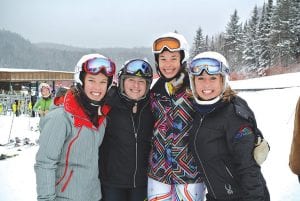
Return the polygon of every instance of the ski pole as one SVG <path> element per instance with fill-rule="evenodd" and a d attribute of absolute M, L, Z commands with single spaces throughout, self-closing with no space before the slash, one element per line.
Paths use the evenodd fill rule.
<path fill-rule="evenodd" d="M 11 133 L 13 124 L 14 118 L 15 115 L 13 114 L 11 125 L 8 139 L 8 144 L 10 141 Z"/>

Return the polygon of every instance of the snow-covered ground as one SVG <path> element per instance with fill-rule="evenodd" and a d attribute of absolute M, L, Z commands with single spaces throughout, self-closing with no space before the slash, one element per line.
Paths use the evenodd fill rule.
<path fill-rule="evenodd" d="M 295 105 L 297 100 L 300 95 L 300 73 L 293 73 L 282 75 L 272 76 L 248 80 L 238 81 L 231 82 L 231 86 L 236 89 L 253 89 L 276 88 L 271 90 L 249 91 L 245 91 L 239 92 L 239 95 L 246 99 L 248 103 L 255 113 L 259 127 L 271 146 L 271 150 L 266 161 L 262 166 L 262 170 L 266 179 L 271 196 L 272 201 L 300 201 L 300 185 L 295 175 L 290 170 L 288 164 L 288 160 L 292 135 Z M 35 154 L 39 146 L 32 146 L 27 145 L 19 147 L 0 146 L 0 153 L 17 153 L 19 156 L 0 160 L 0 200 L 7 201 L 29 201 L 36 200 L 35 183 L 35 177 L 33 167 Z M 22 139 L 27 137 L 33 142 L 38 138 L 39 132 L 32 131 L 31 127 L 35 130 L 38 122 L 38 118 L 31 118 L 24 116 L 16 117 L 0 115 L 0 143 L 7 143 L 9 136 L 12 140 L 17 136 Z"/>

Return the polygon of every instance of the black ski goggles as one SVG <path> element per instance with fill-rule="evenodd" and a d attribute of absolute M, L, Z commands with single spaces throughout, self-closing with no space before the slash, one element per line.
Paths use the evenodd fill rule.
<path fill-rule="evenodd" d="M 101 58 L 92 58 L 94 59 L 90 59 L 83 63 L 83 70 L 88 73 L 95 75 L 101 72 L 104 72 L 106 76 L 110 76 L 109 77 L 114 75 L 116 67 L 115 68 L 115 63 L 110 60 L 111 59 Z"/>
<path fill-rule="evenodd" d="M 203 71 L 204 69 L 208 74 L 212 75 L 219 74 L 228 74 L 230 69 L 221 62 L 215 59 L 209 58 L 199 58 L 197 59 L 196 59 L 191 62 L 189 70 L 192 75 L 196 76 L 200 75 Z"/>
<path fill-rule="evenodd" d="M 126 74 L 130 74 L 132 75 L 144 77 L 148 78 L 152 78 L 153 74 L 152 68 L 150 64 L 147 62 L 143 60 L 139 59 L 129 61 L 124 67 L 124 70 Z"/>

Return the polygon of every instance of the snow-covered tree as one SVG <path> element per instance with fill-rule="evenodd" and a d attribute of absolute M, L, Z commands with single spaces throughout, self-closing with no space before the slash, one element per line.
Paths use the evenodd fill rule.
<path fill-rule="evenodd" d="M 197 55 L 197 54 L 208 50 L 207 41 L 205 40 L 204 39 L 202 32 L 202 31 L 201 27 L 199 27 L 196 32 L 196 35 L 194 39 L 193 45 L 191 51 L 191 58 L 192 58 Z"/>
<path fill-rule="evenodd" d="M 255 71 L 255 70 L 258 66 L 258 61 L 259 57 L 258 53 L 259 43 L 257 33 L 258 32 L 259 18 L 257 6 L 255 6 L 253 10 L 252 16 L 248 23 L 245 23 L 243 33 L 243 58 L 243 62 L 248 68 L 245 70 L 250 71 Z"/>
<path fill-rule="evenodd" d="M 296 61 L 296 62 L 300 63 L 300 0 L 290 0 L 290 16 L 289 21 L 291 37 L 291 41 L 290 45 L 292 50 L 292 54 Z"/>
<path fill-rule="evenodd" d="M 274 11 L 271 20 L 270 44 L 271 50 L 270 48 L 272 64 L 274 66 L 280 65 L 278 66 L 287 66 L 290 62 L 290 56 L 292 52 L 290 44 L 291 44 L 291 31 L 289 23 L 291 22 L 289 21 L 290 15 L 290 0 L 280 0 L 274 8 Z"/>
<path fill-rule="evenodd" d="M 239 22 L 239 17 L 236 9 L 232 15 L 231 14 L 230 20 L 226 27 L 226 31 L 224 36 L 225 42 L 224 51 L 225 49 L 225 55 L 228 60 L 230 65 L 231 65 L 233 71 L 237 71 L 240 70 L 241 65 L 242 61 L 242 49 L 241 51 L 242 45 L 242 41 L 241 43 L 242 37 L 242 27 L 240 23 Z"/>
<path fill-rule="evenodd" d="M 265 68 L 270 66 L 271 64 L 270 46 L 269 42 L 270 32 L 271 22 L 271 18 L 273 11 L 273 0 L 268 0 L 268 2 L 266 5 L 264 4 L 263 8 L 260 22 L 259 27 L 259 32 L 258 36 L 259 44 L 259 50 L 258 48 L 259 54 L 259 64 L 260 68 Z"/>

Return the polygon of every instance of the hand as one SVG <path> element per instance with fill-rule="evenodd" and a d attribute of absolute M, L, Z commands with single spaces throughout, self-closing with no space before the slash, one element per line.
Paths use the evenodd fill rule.
<path fill-rule="evenodd" d="M 265 139 L 263 139 L 260 137 L 258 137 L 257 142 L 255 145 L 254 152 L 253 150 L 254 159 L 256 160 L 257 164 L 261 165 L 266 159 L 270 150 L 270 147 L 268 143 Z"/>

